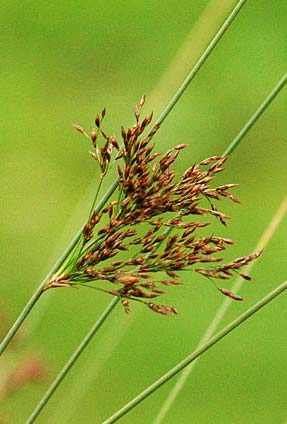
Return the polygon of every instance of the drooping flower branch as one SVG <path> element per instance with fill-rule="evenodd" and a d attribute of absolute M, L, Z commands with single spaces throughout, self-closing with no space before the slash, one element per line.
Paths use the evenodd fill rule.
<path fill-rule="evenodd" d="M 220 292 L 236 300 L 244 300 L 241 296 L 231 293 L 228 289 L 217 286 L 214 279 L 228 280 L 237 272 L 246 280 L 250 280 L 250 276 L 241 272 L 242 267 L 259 256 L 260 252 L 236 259 L 224 265 L 220 264 L 225 258 L 216 254 L 225 250 L 228 245 L 234 244 L 234 240 L 212 235 L 202 236 L 199 230 L 212 224 L 206 217 L 216 217 L 224 226 L 229 217 L 218 210 L 215 204 L 224 197 L 239 204 L 241 202 L 230 192 L 237 184 L 229 184 L 213 187 L 213 182 L 217 173 L 222 172 L 227 157 L 213 156 L 190 167 L 180 176 L 175 173 L 173 165 L 187 144 L 179 144 L 163 155 L 154 151 L 155 145 L 152 140 L 159 129 L 159 125 L 153 126 L 147 135 L 143 134 L 152 121 L 152 115 L 140 121 L 140 112 L 145 100 L 144 95 L 135 111 L 136 123 L 127 131 L 122 127 L 121 134 L 123 142 L 121 147 L 115 136 L 109 136 L 102 128 L 102 121 L 105 115 L 105 109 L 95 120 L 96 127 L 89 137 L 82 127 L 75 125 L 76 129 L 91 139 L 93 149 L 90 153 L 91 157 L 98 162 L 101 172 L 101 181 L 106 174 L 112 159 L 118 161 L 118 174 L 119 178 L 118 199 L 111 201 L 109 205 L 98 213 L 92 212 L 83 230 L 81 244 L 67 263 L 67 266 L 52 278 L 47 287 L 84 285 L 98 289 L 121 298 L 125 311 L 130 312 L 130 300 L 140 301 L 156 312 L 166 315 L 178 313 L 175 307 L 154 303 L 154 299 L 164 294 L 163 287 L 182 284 L 181 271 L 194 271 L 212 280 Z M 104 141 L 101 147 L 99 141 L 100 135 Z M 113 286 L 108 288 L 106 282 Z M 171 229 L 176 230 L 171 235 Z"/>

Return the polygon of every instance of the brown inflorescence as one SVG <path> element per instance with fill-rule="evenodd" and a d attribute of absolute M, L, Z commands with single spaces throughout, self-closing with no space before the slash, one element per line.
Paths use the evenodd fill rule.
<path fill-rule="evenodd" d="M 102 177 L 106 173 L 115 151 L 115 161 L 120 162 L 117 168 L 119 177 L 118 198 L 98 213 L 92 213 L 83 230 L 82 245 L 77 251 L 77 257 L 72 268 L 65 270 L 64 275 L 54 278 L 51 287 L 72 285 L 93 283 L 106 281 L 112 284 L 112 289 L 106 289 L 102 283 L 98 288 L 121 298 L 124 309 L 129 314 L 131 300 L 136 300 L 146 304 L 150 309 L 164 315 L 176 314 L 177 310 L 173 307 L 154 303 L 150 301 L 164 294 L 162 287 L 182 285 L 181 271 L 191 270 L 212 280 L 217 279 L 228 280 L 236 273 L 246 280 L 250 280 L 249 276 L 241 272 L 241 268 L 260 255 L 260 252 L 236 259 L 229 263 L 222 265 L 223 257 L 217 255 L 229 245 L 235 244 L 233 240 L 213 235 L 203 236 L 200 230 L 212 224 L 205 217 L 216 217 L 224 226 L 230 217 L 216 209 L 215 203 L 224 198 L 239 203 L 238 199 L 229 191 L 238 184 L 226 184 L 213 188 L 212 184 L 217 174 L 222 171 L 227 157 L 213 156 L 190 167 L 179 177 L 172 168 L 181 151 L 186 148 L 188 144 L 179 144 L 162 155 L 154 151 L 153 139 L 159 128 L 157 124 L 144 136 L 143 134 L 152 121 L 152 115 L 140 121 L 140 112 L 145 100 L 144 95 L 135 111 L 136 123 L 126 131 L 122 126 L 121 135 L 123 143 L 121 147 L 115 136 L 108 136 L 101 127 L 105 111 L 95 121 L 97 129 L 92 130 L 90 138 L 94 149 L 90 154 L 99 163 Z M 236 300 L 243 300 L 242 296 L 234 295 L 230 290 L 216 286 L 225 295 Z M 99 133 L 105 142 L 101 148 L 98 142 Z M 86 135 L 81 126 L 74 126 L 78 131 Z"/>

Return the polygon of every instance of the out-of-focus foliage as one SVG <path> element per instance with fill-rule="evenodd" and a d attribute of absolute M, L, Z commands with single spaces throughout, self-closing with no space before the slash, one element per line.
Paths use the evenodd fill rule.
<path fill-rule="evenodd" d="M 132 121 L 133 108 L 143 93 L 147 93 L 146 113 L 153 109 L 157 116 L 182 79 L 179 70 L 172 73 L 172 79 L 163 87 L 160 83 L 163 74 L 173 60 L 177 51 L 195 25 L 200 25 L 200 34 L 210 33 L 215 18 L 212 14 L 201 23 L 209 3 L 205 0 L 182 1 L 176 5 L 171 1 L 106 1 L 18 2 L 9 0 L 1 7 L 2 59 L 0 81 L 2 103 L 1 124 L 1 208 L 0 212 L 1 228 L 1 315 L 12 322 L 41 279 L 86 217 L 99 174 L 87 153 L 89 145 L 70 128 L 73 121 L 87 128 L 92 127 L 95 115 L 105 107 L 108 111 L 106 122 L 109 132 L 118 135 L 120 124 L 129 125 Z M 45 423 L 99 423 L 188 353 L 196 344 L 222 300 L 221 296 L 198 275 L 186 275 L 186 284 L 166 295 L 166 302 L 176 303 L 181 315 L 169 319 L 149 313 L 136 304 L 130 317 L 118 308 L 55 395 L 38 422 Z M 158 150 L 164 151 L 180 143 L 190 144 L 178 166 L 178 173 L 207 156 L 221 154 L 250 116 L 286 71 L 286 1 L 280 0 L 274 2 L 249 0 L 157 135 Z M 285 300 L 283 296 L 203 357 L 164 423 L 265 423 L 276 424 L 285 420 L 286 371 Z M 235 238 L 239 242 L 230 253 L 232 257 L 251 252 L 285 194 L 287 185 L 286 94 L 283 90 L 229 160 L 221 182 L 240 182 L 237 194 L 243 202 L 242 206 L 222 204 L 222 209 L 233 217 L 227 229 L 219 228 L 223 237 Z M 41 385 L 30 385 L 8 397 L 3 403 L 1 421 L 9 423 L 23 423 L 50 382 L 108 302 L 106 297 L 92 291 L 64 289 L 49 293 L 36 306 L 18 340 L 3 356 L 3 368 L 12 367 L 34 348 L 45 360 L 50 371 Z M 253 270 L 254 282 L 247 282 L 242 291 L 247 300 L 233 305 L 226 320 L 236 316 L 286 277 L 286 218 Z M 170 384 L 123 419 L 123 423 L 147 423 L 152 421 Z M 192 41 L 195 51 L 201 42 L 196 33 Z M 113 345 L 119 343 L 111 358 L 107 354 Z M 183 67 L 189 69 L 187 58 Z M 8 326 L 1 318 L 1 326 Z"/>

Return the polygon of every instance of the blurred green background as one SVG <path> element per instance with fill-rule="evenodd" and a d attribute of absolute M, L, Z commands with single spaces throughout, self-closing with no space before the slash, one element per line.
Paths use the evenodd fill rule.
<path fill-rule="evenodd" d="M 98 171 L 87 153 L 89 146 L 71 127 L 72 122 L 78 123 L 88 130 L 93 126 L 95 114 L 107 107 L 106 130 L 119 136 L 120 124 L 127 126 L 133 122 L 133 108 L 143 93 L 147 93 L 146 113 L 153 109 L 157 116 L 236 2 L 223 0 L 142 1 L 128 0 L 40 2 L 34 0 L 23 2 L 7 0 L 1 7 L 2 57 L 0 86 L 2 101 L 1 146 L 1 271 L 0 332 L 4 334 L 34 290 L 85 218 L 98 177 Z M 100 423 L 195 348 L 203 332 L 223 299 L 203 277 L 190 275 L 184 287 L 171 288 L 165 300 L 180 309 L 179 317 L 167 318 L 156 315 L 140 305 L 132 305 L 132 314 L 127 316 L 118 308 L 72 370 L 39 418 L 38 423 Z M 251 115 L 286 71 L 286 1 L 249 0 L 165 123 L 156 138 L 160 152 L 182 142 L 190 145 L 177 167 L 179 171 L 208 156 L 222 153 Z M 286 393 L 287 385 L 286 296 L 283 295 L 210 351 L 203 357 L 163 423 L 237 424 L 284 423 L 287 416 Z M 34 309 L 16 340 L 3 356 L 0 370 L 3 380 L 31 357 L 40 357 L 48 371 L 38 384 L 29 384 L 2 399 L 0 423 L 23 423 L 67 359 L 111 299 L 94 291 L 62 289 L 47 293 Z M 239 241 L 230 253 L 230 258 L 251 252 L 285 196 L 287 184 L 286 88 L 279 95 L 229 160 L 222 181 L 241 183 L 236 193 L 244 205 L 223 204 L 222 208 L 233 217 L 227 229 L 219 227 L 220 235 Z M 227 323 L 286 278 L 286 217 L 253 270 L 254 283 L 245 283 L 242 292 L 247 302 L 233 304 L 223 322 Z M 172 381 L 119 422 L 125 423 L 151 423 L 173 383 Z"/>

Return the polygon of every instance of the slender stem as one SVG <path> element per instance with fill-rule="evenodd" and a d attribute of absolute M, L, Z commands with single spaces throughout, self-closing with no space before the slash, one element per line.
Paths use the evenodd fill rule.
<path fill-rule="evenodd" d="M 160 125 L 176 104 L 200 69 L 208 57 L 215 47 L 238 14 L 242 7 L 243 7 L 247 0 L 240 0 L 224 22 L 205 50 L 190 72 L 185 79 L 182 84 L 168 104 L 156 122 Z"/>
<path fill-rule="evenodd" d="M 240 0 L 236 6 L 232 11 L 208 46 L 173 97 L 160 115 L 156 123 L 158 124 L 162 124 L 179 99 L 183 94 L 207 58 L 237 15 L 247 0 Z M 46 277 L 39 286 L 20 314 L 8 333 L 1 343 L 0 348 L 0 355 L 2 354 L 20 327 L 39 298 L 46 283 L 51 277 L 63 264 L 69 255 L 77 244 L 82 232 L 82 226 L 80 230 L 76 235 L 70 244 L 66 249 L 64 253 L 54 265 Z M 119 178 L 116 178 L 105 194 L 102 200 L 97 206 L 96 211 L 99 211 L 115 190 L 119 183 Z"/>
<path fill-rule="evenodd" d="M 225 151 L 222 156 L 226 156 L 232 153 L 240 143 L 259 118 L 279 93 L 286 83 L 287 79 L 287 72 L 280 80 L 249 120 L 244 126 Z M 231 303 L 229 299 L 227 299 L 223 302 L 222 306 L 215 315 L 214 319 L 201 340 L 198 346 L 199 349 L 206 344 L 216 329 L 225 314 Z M 286 198 L 285 198 L 277 213 L 272 221 L 270 225 L 264 233 L 255 250 L 257 250 L 267 244 L 267 243 L 286 212 Z M 165 416 L 174 399 L 189 375 L 191 369 L 190 367 L 186 369 L 186 373 L 183 373 L 182 378 L 175 387 L 167 401 L 163 406 L 153 424 L 160 424 Z M 241 287 L 241 281 L 239 278 L 234 284 L 231 291 L 236 292 Z M 251 270 L 253 263 L 249 267 Z M 170 227 L 167 231 L 171 231 Z M 108 424 L 108 421 L 103 424 Z M 195 365 L 194 361 L 193 365 Z M 116 421 L 109 421 L 112 422 Z"/>
<path fill-rule="evenodd" d="M 287 81 L 287 73 L 285 73 L 285 74 L 280 80 L 263 102 L 252 116 L 250 119 L 237 135 L 231 144 L 225 151 L 223 155 L 224 156 L 226 156 L 230 154 L 237 146 L 241 141 L 248 131 L 250 130 L 257 120 L 263 113 L 271 103 L 280 91 L 283 88 Z"/>
<path fill-rule="evenodd" d="M 239 0 L 208 0 L 206 5 L 202 10 L 197 20 L 195 21 L 185 39 L 167 68 L 166 68 L 161 76 L 159 83 L 152 92 L 149 98 L 150 104 L 154 104 L 154 101 L 164 104 L 169 100 L 169 94 L 165 87 L 169 87 L 170 92 L 175 92 L 180 81 L 186 76 L 187 72 L 196 62 L 210 41 L 212 37 L 218 29 L 227 15 L 237 2 Z"/>
<path fill-rule="evenodd" d="M 60 384 L 64 378 L 76 361 L 82 352 L 88 345 L 92 339 L 94 335 L 100 328 L 108 317 L 119 301 L 119 297 L 115 297 L 105 310 L 89 332 L 67 362 L 54 381 L 29 418 L 25 424 L 30 424 L 34 422 L 48 401 Z"/>
<path fill-rule="evenodd" d="M 24 308 L 11 328 L 1 343 L 0 348 L 0 355 L 2 354 L 26 318 L 40 297 L 44 288 L 46 283 L 64 262 L 67 258 L 69 254 L 73 249 L 76 245 L 81 235 L 81 231 L 79 231 L 61 256 L 56 262 L 52 268 L 43 280 Z"/>
<path fill-rule="evenodd" d="M 197 349 L 180 362 L 173 368 L 157 380 L 146 389 L 101 424 L 111 424 L 117 421 L 167 382 L 204 353 L 226 336 L 242 324 L 254 314 L 273 300 L 287 289 L 287 279 L 286 281 L 270 292 L 263 298 L 253 306 L 234 320 L 214 336 L 201 347 Z"/>
<path fill-rule="evenodd" d="M 20 327 L 40 297 L 46 284 L 56 271 L 58 271 L 77 244 L 81 236 L 82 232 L 82 227 L 81 227 L 62 255 L 56 262 L 39 286 L 24 308 L 11 328 L 1 343 L 0 348 L 0 356 L 2 354 Z M 100 211 L 113 193 L 117 187 L 118 183 L 116 180 L 110 187 L 102 198 L 98 205 L 97 204 L 96 212 Z"/>
<path fill-rule="evenodd" d="M 153 424 L 161 424 L 172 405 L 194 368 L 199 358 L 192 362 L 182 373 L 168 395 L 153 422 Z M 254 251 L 265 248 L 275 232 L 277 228 L 282 221 L 287 212 L 287 196 L 286 194 L 274 216 L 255 247 Z M 225 298 L 215 314 L 213 319 L 201 339 L 197 347 L 198 348 L 202 347 L 210 338 L 214 334 L 227 311 L 232 304 L 232 300 Z M 231 289 L 232 293 L 237 293 L 240 289 L 243 283 L 243 281 L 239 276 L 234 283 Z M 249 274 L 256 262 L 251 262 L 245 269 L 245 273 Z"/>
<path fill-rule="evenodd" d="M 280 80 L 249 120 L 240 131 L 228 147 L 223 154 L 223 156 L 227 156 L 233 152 L 258 119 L 279 93 L 286 83 L 287 79 L 287 72 Z M 169 394 L 161 408 L 153 423 L 154 424 L 161 424 L 174 401 L 194 367 L 197 361 L 194 361 L 182 374 Z M 264 233 L 258 244 L 254 250 L 256 251 L 265 246 L 281 221 L 286 212 L 287 204 L 287 197 L 285 197 L 282 203 L 267 229 Z M 231 303 L 230 299 L 225 299 L 216 313 L 214 318 L 199 343 L 198 347 L 200 347 L 209 340 L 209 339 L 216 330 L 228 309 Z M 237 292 L 240 288 L 242 284 L 242 280 L 238 278 L 231 289 L 232 292 Z M 255 263 L 253 262 L 247 267 L 246 271 L 248 274 Z"/>
<path fill-rule="evenodd" d="M 97 200 L 102 184 L 104 176 L 102 174 L 100 177 L 100 180 L 98 184 L 97 185 L 96 193 L 91 207 L 89 215 L 89 219 L 91 218 L 93 211 L 94 213 L 95 207 Z"/>

